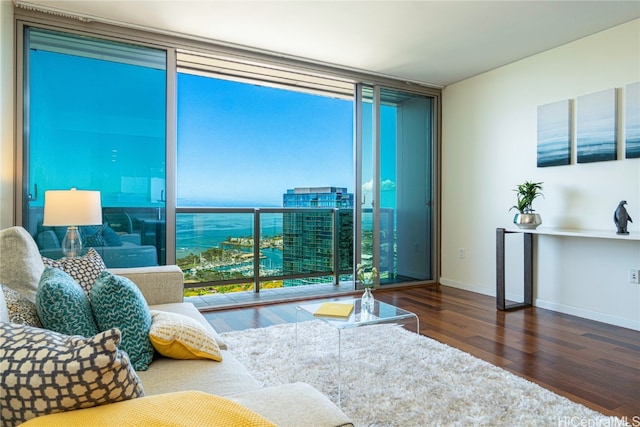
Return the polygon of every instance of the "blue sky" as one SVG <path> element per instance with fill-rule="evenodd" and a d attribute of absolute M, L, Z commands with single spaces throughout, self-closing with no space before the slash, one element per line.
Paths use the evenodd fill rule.
<path fill-rule="evenodd" d="M 208 202 L 216 206 L 282 206 L 282 195 L 288 188 L 326 186 L 346 187 L 353 193 L 353 101 L 344 100 L 179 73 L 178 83 L 178 203 L 195 205 Z"/>

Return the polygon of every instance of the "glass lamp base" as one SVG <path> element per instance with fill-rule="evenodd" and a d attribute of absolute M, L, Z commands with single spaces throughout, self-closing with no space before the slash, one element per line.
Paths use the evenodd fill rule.
<path fill-rule="evenodd" d="M 82 251 L 82 243 L 78 229 L 76 226 L 69 226 L 62 242 L 62 251 L 65 257 L 71 258 L 76 257 L 80 255 Z"/>

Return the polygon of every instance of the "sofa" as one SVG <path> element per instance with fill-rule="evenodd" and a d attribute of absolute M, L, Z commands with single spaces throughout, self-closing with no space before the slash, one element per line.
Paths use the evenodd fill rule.
<path fill-rule="evenodd" d="M 214 343 L 222 360 L 197 359 L 187 360 L 162 356 L 156 351 L 146 370 L 136 370 L 132 382 L 138 380 L 145 394 L 132 399 L 81 409 L 51 411 L 26 421 L 25 425 L 101 424 L 105 420 L 131 419 L 136 412 L 131 407 L 141 401 L 147 409 L 152 408 L 156 416 L 164 420 L 179 409 L 198 415 L 216 416 L 209 413 L 199 414 L 205 406 L 199 399 L 219 398 L 232 403 L 278 426 L 316 426 L 320 427 L 352 426 L 347 416 L 322 393 L 305 383 L 284 384 L 272 387 L 263 387 L 233 355 L 233 351 L 193 305 L 183 301 L 183 274 L 177 266 L 148 267 L 112 269 L 99 275 L 132 282 L 142 296 L 151 313 L 173 313 L 196 322 Z M 42 277 L 53 270 L 42 263 L 37 246 L 28 232 L 19 226 L 0 230 L 0 285 L 0 325 L 7 331 L 25 329 L 31 332 L 40 330 L 35 327 L 10 323 L 10 308 L 2 289 L 16 293 L 28 300 L 33 300 Z M 11 357 L 3 353 L 0 373 L 3 377 L 2 387 L 9 387 L 6 374 L 10 369 Z M 11 349 L 12 333 L 5 333 L 0 348 Z M 78 416 L 78 420 L 68 419 L 56 421 L 58 416 Z M 111 330 L 100 334 L 120 332 Z M 92 298 L 98 298 L 92 289 Z M 78 340 L 83 337 L 69 337 Z M 3 417 L 7 416 L 3 409 Z"/>
<path fill-rule="evenodd" d="M 93 247 L 101 255 L 106 265 L 112 268 L 119 268 L 153 266 L 158 265 L 157 248 L 151 245 L 141 245 L 141 235 L 134 233 L 117 233 L 106 223 L 101 226 L 88 226 L 79 228 L 83 241 L 83 254 L 86 254 L 89 247 Z M 53 259 L 58 259 L 63 257 L 61 245 L 67 227 L 46 227 L 39 225 L 35 239 L 41 255 Z"/>

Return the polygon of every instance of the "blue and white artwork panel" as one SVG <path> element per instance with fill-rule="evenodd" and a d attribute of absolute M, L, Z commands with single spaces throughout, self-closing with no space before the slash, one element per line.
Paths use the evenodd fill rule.
<path fill-rule="evenodd" d="M 626 152 L 625 156 L 627 159 L 634 158 L 640 158 L 640 81 L 632 84 L 626 85 L 625 90 L 625 142 Z"/>
<path fill-rule="evenodd" d="M 578 97 L 577 102 L 577 163 L 584 163 L 613 160 L 617 160 L 617 146 L 616 89 L 609 89 L 595 93 Z"/>
<path fill-rule="evenodd" d="M 569 100 L 565 100 L 539 106 L 538 107 L 537 138 L 537 167 L 543 167 L 565 165 L 570 164 L 571 156 L 571 104 Z"/>

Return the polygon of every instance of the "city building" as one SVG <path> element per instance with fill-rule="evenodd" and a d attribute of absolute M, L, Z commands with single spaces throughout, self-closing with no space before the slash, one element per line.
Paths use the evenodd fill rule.
<path fill-rule="evenodd" d="M 338 245 L 337 257 L 340 271 L 347 273 L 353 269 L 353 194 L 347 192 L 347 188 L 325 187 L 289 189 L 283 196 L 283 208 L 303 208 L 303 209 L 285 213 L 283 217 L 283 274 L 327 273 L 323 276 L 284 280 L 284 286 L 296 286 L 315 283 L 327 283 L 327 277 L 332 275 L 334 268 L 334 242 L 333 227 L 334 215 L 337 215 Z"/>

